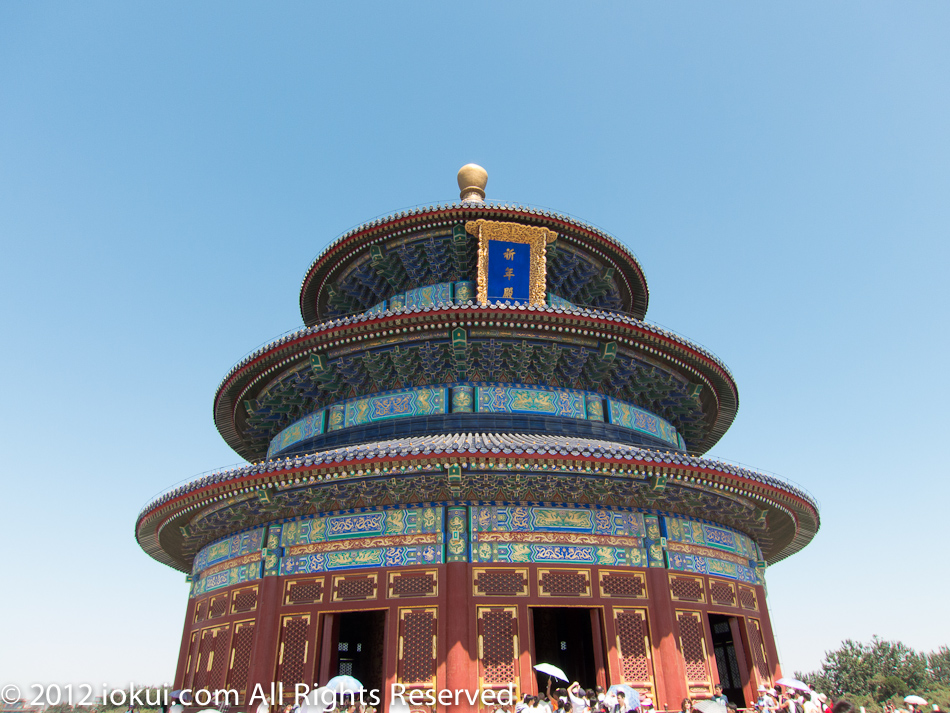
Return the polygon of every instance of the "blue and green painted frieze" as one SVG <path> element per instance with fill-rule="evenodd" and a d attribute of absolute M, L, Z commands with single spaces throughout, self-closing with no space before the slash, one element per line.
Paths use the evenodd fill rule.
<path fill-rule="evenodd" d="M 636 406 L 591 392 L 517 384 L 492 384 L 464 382 L 450 385 L 426 386 L 388 391 L 336 403 L 296 421 L 279 432 L 270 442 L 267 457 L 272 458 L 297 444 L 327 432 L 397 418 L 455 413 L 497 413 L 549 416 L 606 422 L 650 436 L 682 450 L 685 445 L 675 428 L 667 421 Z"/>
<path fill-rule="evenodd" d="M 744 534 L 706 522 L 642 510 L 487 503 L 474 503 L 373 509 L 299 517 L 239 533 L 202 548 L 195 560 L 191 590 L 193 596 L 267 576 L 303 574 L 365 568 L 434 565 L 450 562 L 513 564 L 586 564 L 604 566 L 654 567 L 721 577 L 753 584 L 764 584 L 764 569 L 758 545 Z"/>

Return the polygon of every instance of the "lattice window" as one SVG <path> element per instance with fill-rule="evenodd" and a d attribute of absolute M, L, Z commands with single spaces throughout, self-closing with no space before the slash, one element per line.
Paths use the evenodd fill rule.
<path fill-rule="evenodd" d="M 209 617 L 207 618 L 215 618 L 220 617 L 226 614 L 228 609 L 228 595 L 220 595 L 211 599 Z"/>
<path fill-rule="evenodd" d="M 231 647 L 230 664 L 227 687 L 238 691 L 242 700 L 246 692 L 250 660 L 254 640 L 255 622 L 240 622 L 235 624 Z"/>
<path fill-rule="evenodd" d="M 609 597 L 632 598 L 647 598 L 647 592 L 645 578 L 639 574 L 624 574 L 612 572 L 601 573 L 600 584 L 602 596 Z"/>
<path fill-rule="evenodd" d="M 206 629 L 199 634 L 201 642 L 198 646 L 198 659 L 195 663 L 195 676 L 193 680 L 193 685 L 195 689 L 206 688 L 208 684 L 208 661 L 214 648 L 214 629 Z"/>
<path fill-rule="evenodd" d="M 318 603 L 322 601 L 324 585 L 324 580 L 322 578 L 314 580 L 293 581 L 288 582 L 285 597 L 285 604 L 303 604 Z"/>
<path fill-rule="evenodd" d="M 476 594 L 492 596 L 520 596 L 528 594 L 528 583 L 527 570 L 490 569 L 492 570 L 476 570 L 474 582 Z"/>
<path fill-rule="evenodd" d="M 283 683 L 285 692 L 294 690 L 294 685 L 303 681 L 308 660 L 308 638 L 310 618 L 308 615 L 284 616 L 281 629 L 281 641 L 279 649 L 277 680 Z"/>
<path fill-rule="evenodd" d="M 709 593 L 711 601 L 718 605 L 734 607 L 737 599 L 734 588 L 731 583 L 710 579 L 709 586 Z"/>
<path fill-rule="evenodd" d="M 198 623 L 203 621 L 207 618 L 209 598 L 205 598 L 198 602 L 195 607 L 194 618 L 194 622 Z"/>
<path fill-rule="evenodd" d="M 183 688 L 195 688 L 194 681 L 200 649 L 200 632 L 193 632 L 191 636 L 191 641 L 189 647 L 189 652 L 185 668 L 185 674 L 183 684 Z"/>
<path fill-rule="evenodd" d="M 684 659 L 687 680 L 691 682 L 708 682 L 708 669 L 706 663 L 706 650 L 702 615 L 697 612 L 688 612 L 678 611 L 677 620 L 679 626 L 681 651 Z"/>
<path fill-rule="evenodd" d="M 750 617 L 747 621 L 747 629 L 752 656 L 755 666 L 761 682 L 765 684 L 770 682 L 770 678 L 765 651 L 763 638 L 761 632 L 759 621 Z"/>
<path fill-rule="evenodd" d="M 739 601 L 742 608 L 753 611 L 757 611 L 757 599 L 754 590 L 739 586 Z"/>
<path fill-rule="evenodd" d="M 479 625 L 479 657 L 482 668 L 482 677 L 485 684 L 505 684 L 516 681 L 517 634 L 517 622 L 515 607 L 501 608 L 478 607 Z"/>
<path fill-rule="evenodd" d="M 539 593 L 543 596 L 573 597 L 590 595 L 590 573 L 585 570 L 568 571 L 562 570 L 540 570 L 539 575 Z"/>
<path fill-rule="evenodd" d="M 614 614 L 622 677 L 624 683 L 652 683 L 650 667 L 650 647 L 648 634 L 646 609 L 615 609 Z"/>
<path fill-rule="evenodd" d="M 677 576 L 670 575 L 670 584 L 672 599 L 676 601 L 705 602 L 702 579 L 693 577 Z"/>
<path fill-rule="evenodd" d="M 400 641 L 398 667 L 400 681 L 408 684 L 432 682 L 435 676 L 436 664 L 436 609 L 428 609 L 400 610 Z"/>
<path fill-rule="evenodd" d="M 208 662 L 209 668 L 206 685 L 209 690 L 214 691 L 224 688 L 225 679 L 228 663 L 228 655 L 230 643 L 230 626 L 221 627 L 215 631 L 211 660 Z"/>
<path fill-rule="evenodd" d="M 254 610 L 257 605 L 257 599 L 258 591 L 256 586 L 235 591 L 232 596 L 232 602 L 231 613 L 244 612 Z"/>
<path fill-rule="evenodd" d="M 437 594 L 436 572 L 414 572 L 410 573 L 391 574 L 389 584 L 389 597 L 423 597 Z"/>
<path fill-rule="evenodd" d="M 349 577 L 343 576 L 334 579 L 334 586 L 333 597 L 334 601 L 346 601 L 374 599 L 376 595 L 377 582 L 375 576 L 369 576 Z"/>

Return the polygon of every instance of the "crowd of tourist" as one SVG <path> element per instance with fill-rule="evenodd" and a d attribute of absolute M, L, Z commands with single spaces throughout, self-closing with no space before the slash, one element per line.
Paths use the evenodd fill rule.
<path fill-rule="evenodd" d="M 591 689 L 583 689 L 577 681 L 568 686 L 553 689 L 550 679 L 546 692 L 536 695 L 526 694 L 514 707 L 500 707 L 494 713 L 658 713 L 650 696 L 629 695 L 623 690 L 610 689 L 606 692 L 601 686 Z M 801 691 L 781 687 L 769 688 L 761 685 L 758 690 L 758 698 L 751 709 L 757 713 L 858 713 L 857 709 L 847 700 L 833 702 L 824 694 L 813 690 Z M 722 685 L 716 684 L 714 696 L 702 700 L 710 700 L 722 706 L 718 711 L 732 713 L 738 710 L 738 706 L 724 695 Z M 696 706 L 698 702 L 686 697 L 680 704 L 680 713 L 701 713 L 706 706 Z M 901 713 L 899 710 L 887 713 Z M 908 713 L 923 713 L 912 711 Z"/>

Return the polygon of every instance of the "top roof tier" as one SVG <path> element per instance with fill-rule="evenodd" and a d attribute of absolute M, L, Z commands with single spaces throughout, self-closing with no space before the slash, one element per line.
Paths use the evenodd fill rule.
<path fill-rule="evenodd" d="M 479 239 L 466 229 L 466 225 L 479 220 L 506 222 L 547 229 L 550 236 L 546 252 L 546 283 L 544 292 L 554 300 L 563 300 L 577 306 L 624 313 L 641 320 L 646 314 L 649 296 L 646 278 L 636 257 L 617 239 L 583 222 L 550 211 L 516 205 L 498 205 L 478 200 L 477 186 L 464 185 L 464 167 L 459 180 L 463 200 L 456 203 L 410 209 L 360 225 L 337 239 L 314 260 L 304 278 L 300 293 L 300 308 L 304 323 L 309 327 L 326 320 L 364 312 L 398 295 L 429 285 L 469 281 L 477 283 Z"/>

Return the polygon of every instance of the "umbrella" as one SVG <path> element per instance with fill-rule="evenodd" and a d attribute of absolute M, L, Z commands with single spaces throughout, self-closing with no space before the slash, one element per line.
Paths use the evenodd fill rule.
<path fill-rule="evenodd" d="M 638 692 L 627 684 L 613 684 L 607 691 L 607 696 L 612 696 L 616 701 L 616 694 L 622 691 L 625 696 L 626 706 L 627 710 L 636 709 L 640 707 L 640 697 Z"/>
<path fill-rule="evenodd" d="M 356 693 L 365 689 L 363 685 L 358 679 L 351 676 L 346 675 L 334 676 L 329 680 L 324 688 L 332 691 L 337 694 Z"/>
<path fill-rule="evenodd" d="M 323 687 L 312 689 L 305 697 L 298 713 L 323 713 L 331 708 L 335 703 L 335 694 Z"/>
<path fill-rule="evenodd" d="M 542 673 L 545 673 L 566 682 L 569 680 L 564 672 L 559 668 L 551 664 L 542 663 L 534 666 L 534 669 Z"/>
<path fill-rule="evenodd" d="M 810 691 L 809 685 L 797 679 L 789 678 L 782 678 L 775 681 L 775 684 L 801 691 Z"/>
<path fill-rule="evenodd" d="M 709 699 L 705 699 L 701 700 L 694 701 L 693 707 L 703 713 L 728 713 L 729 709 L 724 705 L 716 701 Z"/>
<path fill-rule="evenodd" d="M 917 705 L 926 705 L 927 701 L 921 697 L 916 695 L 907 695 L 903 700 L 907 703 Z"/>

